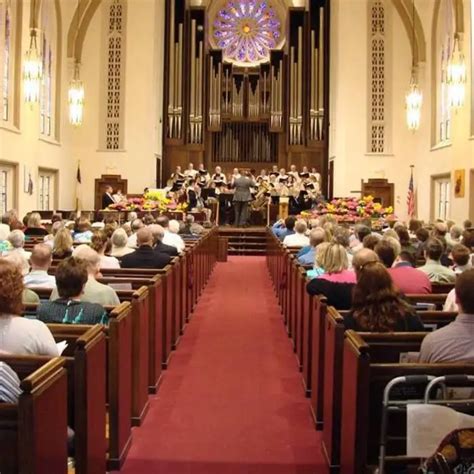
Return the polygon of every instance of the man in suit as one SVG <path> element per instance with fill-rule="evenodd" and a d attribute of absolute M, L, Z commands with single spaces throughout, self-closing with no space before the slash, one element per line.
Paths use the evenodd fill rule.
<path fill-rule="evenodd" d="M 102 209 L 106 209 L 109 205 L 115 204 L 115 201 L 113 197 L 113 190 L 112 186 L 108 185 L 107 187 L 106 185 L 105 191 L 102 197 Z"/>
<path fill-rule="evenodd" d="M 248 219 L 248 207 L 249 203 L 252 199 L 251 188 L 256 186 L 256 183 L 250 173 L 246 172 L 245 174 L 237 177 L 233 180 L 233 185 L 235 189 L 233 201 L 235 216 L 234 226 L 246 226 Z"/>
<path fill-rule="evenodd" d="M 170 261 L 170 256 L 164 253 L 156 252 L 153 248 L 153 236 L 151 230 L 147 227 L 143 227 L 137 231 L 137 243 L 138 247 L 135 252 L 125 255 L 122 259 L 121 264 L 122 268 L 147 268 L 160 269 L 165 267 Z"/>

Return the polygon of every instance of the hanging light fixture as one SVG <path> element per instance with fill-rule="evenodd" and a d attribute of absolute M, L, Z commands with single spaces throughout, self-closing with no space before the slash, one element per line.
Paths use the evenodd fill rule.
<path fill-rule="evenodd" d="M 412 5 L 412 46 L 413 50 L 412 57 L 412 66 L 410 83 L 408 91 L 405 97 L 406 113 L 406 121 L 408 129 L 414 131 L 419 128 L 421 119 L 421 112 L 423 100 L 423 96 L 418 84 L 416 67 L 415 62 L 415 27 L 414 23 L 415 17 L 415 0 L 413 0 Z"/>
<path fill-rule="evenodd" d="M 83 119 L 84 97 L 84 87 L 82 81 L 80 80 L 79 67 L 79 63 L 75 62 L 73 79 L 70 81 L 68 94 L 69 114 L 69 120 L 72 125 L 77 126 L 82 125 Z"/>
<path fill-rule="evenodd" d="M 459 36 L 456 32 L 454 38 L 454 42 L 452 52 L 448 62 L 447 69 L 446 79 L 448 87 L 448 94 L 449 102 L 452 107 L 460 107 L 464 105 L 465 95 L 465 87 L 467 75 L 465 59 L 460 47 Z"/>
<path fill-rule="evenodd" d="M 40 90 L 40 86 L 43 74 L 43 66 L 41 54 L 37 46 L 37 31 L 33 26 L 30 30 L 30 41 L 29 48 L 25 55 L 23 67 L 23 77 L 25 102 L 30 103 L 35 103 L 39 101 Z"/>

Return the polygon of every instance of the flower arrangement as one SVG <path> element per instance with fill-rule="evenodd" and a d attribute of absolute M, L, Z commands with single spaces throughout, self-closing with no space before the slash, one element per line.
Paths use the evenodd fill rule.
<path fill-rule="evenodd" d="M 173 200 L 167 197 L 165 190 L 154 190 L 148 192 L 142 197 L 130 198 L 122 202 L 113 204 L 108 206 L 107 210 L 126 211 L 157 211 L 161 212 L 170 211 L 177 211 L 184 212 L 188 207 L 187 203 L 177 203 Z"/>
<path fill-rule="evenodd" d="M 352 222 L 357 220 L 366 218 L 375 219 L 388 219 L 395 218 L 393 207 L 383 207 L 380 203 L 374 202 L 374 197 L 369 195 L 361 198 L 351 197 L 334 199 L 329 202 L 317 204 L 319 205 L 310 211 L 301 213 L 303 217 L 311 218 L 329 214 L 334 216 L 339 222 Z"/>

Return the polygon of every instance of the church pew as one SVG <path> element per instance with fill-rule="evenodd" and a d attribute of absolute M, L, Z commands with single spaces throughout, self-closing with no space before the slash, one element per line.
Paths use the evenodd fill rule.
<path fill-rule="evenodd" d="M 454 287 L 454 283 L 433 283 L 432 286 L 432 293 L 435 294 L 446 294 L 450 292 Z"/>
<path fill-rule="evenodd" d="M 327 310 L 324 334 L 325 341 L 323 387 L 323 402 L 324 422 L 322 438 L 323 451 L 330 467 L 336 469 L 339 465 L 340 442 L 341 398 L 343 381 L 342 369 L 343 347 L 345 330 L 343 317 L 348 311 L 337 311 L 330 306 Z M 457 313 L 433 311 L 422 311 L 417 312 L 424 324 L 429 325 L 427 331 L 445 326 L 455 319 Z M 414 334 L 415 346 L 410 348 L 416 352 L 419 350 L 419 346 L 426 333 L 399 333 L 403 334 Z M 400 352 L 404 351 L 394 341 L 391 346 L 397 351 L 392 356 L 391 362 L 398 362 Z M 382 342 L 391 341 L 391 333 L 377 335 L 378 340 Z M 384 355 L 385 360 L 391 355 L 388 350 Z M 376 355 L 375 348 L 372 353 Z"/>
<path fill-rule="evenodd" d="M 107 356 L 107 393 L 109 421 L 109 446 L 107 466 L 108 471 L 120 469 L 125 459 L 131 444 L 132 436 L 131 432 L 132 382 L 132 330 L 131 303 L 124 302 L 110 310 L 109 317 L 109 325 L 105 329 L 108 341 Z"/>
<path fill-rule="evenodd" d="M 17 404 L 0 403 L 0 471 L 4 474 L 43 474 L 47 473 L 56 474 L 67 474 L 67 374 L 64 367 L 65 359 L 58 357 L 54 358 L 35 356 L 0 356 L 0 360 L 8 364 L 18 375 L 21 381 L 20 387 L 22 391 Z"/>
<path fill-rule="evenodd" d="M 423 333 L 404 333 L 382 334 L 357 333 L 347 330 L 343 350 L 343 372 L 341 426 L 341 453 L 340 470 L 341 474 L 358 474 L 365 471 L 366 467 L 377 465 L 378 455 L 383 390 L 389 381 L 397 376 L 431 375 L 435 376 L 461 374 L 474 375 L 474 364 L 434 364 L 400 363 L 395 362 L 401 352 L 417 350 L 424 335 Z M 389 450 L 389 454 L 396 454 L 388 459 L 394 462 L 404 446 L 403 437 L 407 435 L 401 430 L 396 434 L 401 436 L 400 446 Z M 391 417 L 390 428 L 403 428 L 404 417 Z"/>
<path fill-rule="evenodd" d="M 57 342 L 64 340 L 69 344 L 62 355 L 66 362 L 65 366 L 68 373 L 68 402 L 70 417 L 70 425 L 74 430 L 75 474 L 101 474 L 106 472 L 106 453 L 107 449 L 105 432 L 106 418 L 106 340 L 102 325 L 89 326 L 84 325 L 47 324 Z"/>
<path fill-rule="evenodd" d="M 442 310 L 444 304 L 448 294 L 407 294 L 405 296 L 407 300 L 411 304 L 415 306 L 417 303 L 421 303 L 434 304 L 438 310 Z"/>
<path fill-rule="evenodd" d="M 324 332 L 327 308 L 326 299 L 321 297 L 312 297 L 313 308 L 310 328 L 311 334 L 310 345 L 311 343 L 310 356 L 311 360 L 310 365 L 311 390 L 310 407 L 317 429 L 320 430 L 323 428 L 324 418 L 323 395 L 324 387 L 323 383 L 324 377 L 325 343 Z"/>

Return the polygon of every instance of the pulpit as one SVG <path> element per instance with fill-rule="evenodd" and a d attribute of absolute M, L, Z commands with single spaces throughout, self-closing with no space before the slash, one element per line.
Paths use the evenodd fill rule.
<path fill-rule="evenodd" d="M 101 175 L 101 177 L 95 180 L 95 196 L 94 205 L 96 210 L 101 209 L 102 207 L 102 197 L 104 193 L 107 186 L 111 185 L 115 193 L 119 188 L 125 196 L 127 195 L 128 185 L 128 180 L 121 177 L 121 175 L 110 175 Z"/>
<path fill-rule="evenodd" d="M 394 206 L 394 183 L 389 183 L 387 179 L 370 179 L 366 182 L 362 181 L 361 186 L 362 196 L 366 196 L 370 195 L 374 197 L 374 201 L 380 203 L 383 207 Z"/>

